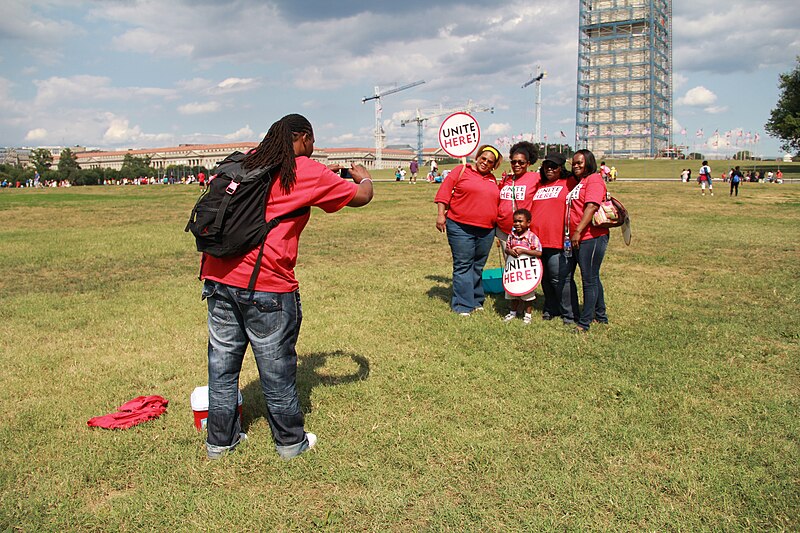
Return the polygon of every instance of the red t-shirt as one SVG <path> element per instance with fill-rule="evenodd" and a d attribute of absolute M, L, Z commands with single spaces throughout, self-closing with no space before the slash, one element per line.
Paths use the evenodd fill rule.
<path fill-rule="evenodd" d="M 566 199 L 569 192 L 576 184 L 575 178 L 570 177 L 548 182 L 539 181 L 532 198 L 532 222 L 530 228 L 539 238 L 543 248 L 563 249 L 565 220 L 566 214 Z"/>
<path fill-rule="evenodd" d="M 606 184 L 599 173 L 594 173 L 583 179 L 571 190 L 569 197 L 571 199 L 570 216 L 570 233 L 576 230 L 583 216 L 586 203 L 594 203 L 599 206 L 605 200 L 607 191 Z M 590 223 L 581 235 L 581 241 L 599 237 L 603 235 L 609 234 L 609 229 L 595 226 Z"/>
<path fill-rule="evenodd" d="M 467 163 L 466 168 L 459 166 L 453 169 L 443 181 L 433 201 L 437 203 L 449 204 L 447 218 L 460 223 L 485 228 L 493 228 L 496 223 L 498 210 L 499 190 L 495 179 L 493 175 L 482 176 Z M 456 188 L 453 193 L 454 183 Z"/>
<path fill-rule="evenodd" d="M 269 196 L 265 213 L 266 220 L 286 214 L 305 206 L 316 206 L 329 213 L 337 211 L 347 205 L 357 193 L 358 187 L 355 183 L 346 181 L 323 165 L 304 156 L 296 157 L 296 182 L 289 194 L 284 193 L 276 176 Z M 267 236 L 261 266 L 255 288 L 258 291 L 282 293 L 291 292 L 299 288 L 294 273 L 298 252 L 299 237 L 310 217 L 310 213 L 301 216 L 287 219 L 278 224 Z M 216 258 L 206 254 L 201 278 L 217 281 L 234 287 L 247 288 L 259 251 L 257 247 L 243 256 L 227 258 Z"/>
<path fill-rule="evenodd" d="M 498 206 L 498 212 L 497 225 L 499 229 L 508 234 L 513 230 L 513 214 L 516 204 L 516 209 L 528 209 L 530 212 L 532 205 L 532 198 L 536 187 L 540 180 L 540 174 L 537 172 L 528 172 L 516 180 L 512 179 L 513 175 L 505 177 L 500 185 L 500 198 Z"/>

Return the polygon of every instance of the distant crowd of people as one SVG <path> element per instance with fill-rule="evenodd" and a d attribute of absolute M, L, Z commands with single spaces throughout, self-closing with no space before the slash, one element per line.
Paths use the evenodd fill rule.
<path fill-rule="evenodd" d="M 757 171 L 754 169 L 749 172 L 743 172 L 739 166 L 731 167 L 729 171 L 723 171 L 720 175 L 721 182 L 730 184 L 730 196 L 738 196 L 739 192 L 739 184 L 745 181 L 750 182 L 771 183 L 775 183 L 779 184 L 783 183 L 783 172 L 779 169 L 774 173 L 770 170 L 765 171 L 763 170 Z M 711 196 L 714 196 L 712 172 L 708 162 L 704 159 L 698 173 L 697 181 L 701 188 L 702 196 L 706 195 L 707 188 Z M 681 172 L 681 181 L 687 183 L 691 182 L 691 169 L 685 168 Z"/>
<path fill-rule="evenodd" d="M 166 185 L 181 184 L 187 185 L 196 183 L 205 187 L 206 180 L 204 172 L 201 172 L 197 175 L 191 174 L 183 176 L 166 175 L 159 177 L 149 177 L 145 176 L 129 179 L 127 178 L 103 180 L 102 185 L 153 185 L 162 184 Z"/>
<path fill-rule="evenodd" d="M 732 181 L 735 171 L 739 171 L 741 175 L 742 181 L 750 182 L 773 183 L 783 183 L 783 173 L 780 168 L 774 172 L 771 170 L 757 170 L 753 169 L 749 171 L 741 171 L 740 167 L 736 166 L 727 171 L 720 174 L 720 179 L 724 182 L 728 182 Z M 681 181 L 687 183 L 691 182 L 692 170 L 688 168 L 684 168 L 681 172 L 680 177 Z M 707 166 L 708 162 L 704 160 L 703 165 Z M 698 182 L 705 181 L 698 177 Z"/>
<path fill-rule="evenodd" d="M 142 176 L 134 178 L 104 179 L 98 184 L 102 185 L 114 185 L 118 186 L 127 185 L 131 185 L 190 184 L 199 184 L 201 187 L 206 185 L 205 173 L 201 172 L 196 175 L 192 174 L 182 176 L 166 175 L 158 177 L 154 177 Z M 3 179 L 0 183 L 0 188 L 44 188 L 69 187 L 74 186 L 70 180 L 41 180 L 38 172 L 33 178 L 29 178 L 24 181 Z"/>
<path fill-rule="evenodd" d="M 7 179 L 3 179 L 0 183 L 0 188 L 30 188 L 71 187 L 72 183 L 68 180 L 62 180 L 58 181 L 54 180 L 41 180 L 37 178 L 29 178 L 24 181 L 11 181 Z"/>

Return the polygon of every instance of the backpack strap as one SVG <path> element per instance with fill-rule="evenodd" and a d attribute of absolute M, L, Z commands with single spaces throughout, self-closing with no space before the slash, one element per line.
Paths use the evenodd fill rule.
<path fill-rule="evenodd" d="M 275 228 L 279 223 L 286 219 L 302 216 L 310 212 L 310 207 L 304 206 L 284 215 L 274 218 L 267 222 L 267 230 L 262 241 L 253 271 L 247 289 L 249 292 L 254 290 L 262 262 L 264 249 L 267 237 L 271 230 Z"/>

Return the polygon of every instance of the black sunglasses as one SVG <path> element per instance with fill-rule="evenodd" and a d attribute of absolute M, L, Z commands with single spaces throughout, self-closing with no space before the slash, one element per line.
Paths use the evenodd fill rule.
<path fill-rule="evenodd" d="M 525 160 L 513 160 L 513 158 L 510 162 L 511 165 L 525 165 L 529 163 Z"/>

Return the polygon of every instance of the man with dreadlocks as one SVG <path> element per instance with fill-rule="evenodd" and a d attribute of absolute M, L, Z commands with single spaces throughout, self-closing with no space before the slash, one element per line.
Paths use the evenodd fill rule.
<path fill-rule="evenodd" d="M 295 349 L 302 318 L 300 298 L 293 270 L 297 259 L 299 237 L 311 216 L 307 211 L 304 215 L 284 219 L 268 234 L 264 247 L 262 263 L 254 291 L 246 290 L 259 252 L 258 247 L 241 257 L 217 258 L 207 254 L 202 265 L 203 297 L 208 303 L 208 369 L 209 403 L 206 449 L 209 459 L 218 459 L 234 449 L 247 436 L 241 430 L 237 408 L 239 375 L 248 342 L 254 354 L 267 407 L 267 417 L 277 451 L 281 458 L 288 460 L 313 447 L 318 439 L 314 434 L 305 432 L 296 386 L 297 355 Z M 364 166 L 354 165 L 350 170 L 354 183 L 345 180 L 323 165 L 310 159 L 314 149 L 314 137 L 311 123 L 302 115 L 290 114 L 274 123 L 258 147 L 245 157 L 244 169 L 275 168 L 278 172 L 270 191 L 265 214 L 267 221 L 307 206 L 316 206 L 331 214 L 346 206 L 359 207 L 368 204 L 374 195 L 370 175 Z"/>

